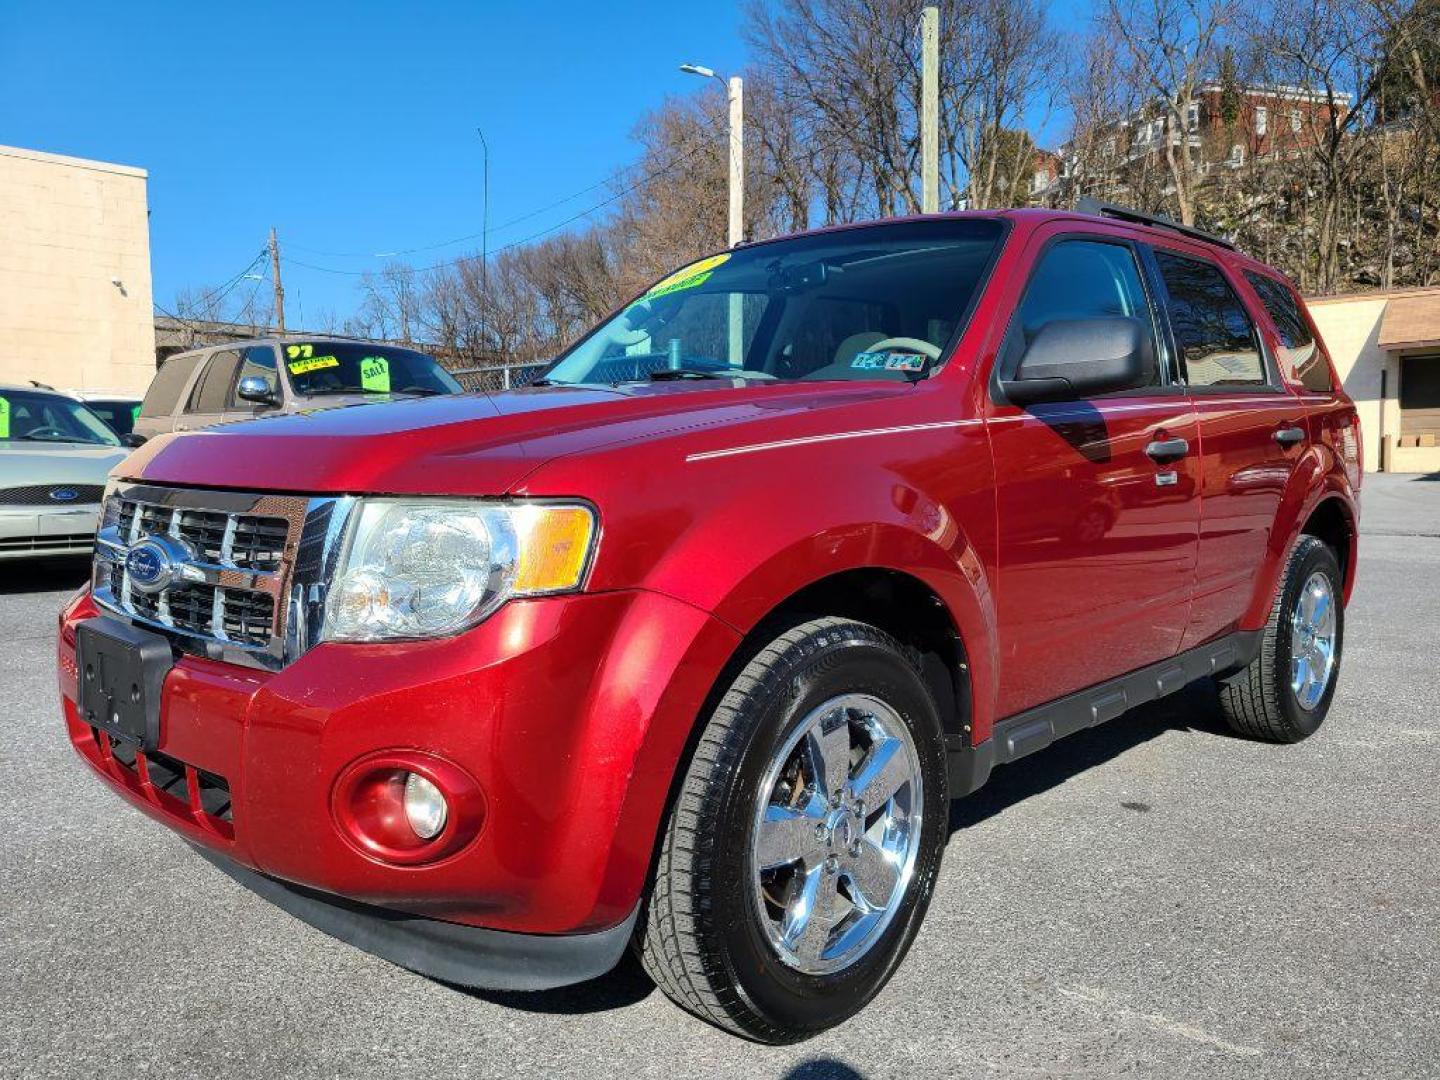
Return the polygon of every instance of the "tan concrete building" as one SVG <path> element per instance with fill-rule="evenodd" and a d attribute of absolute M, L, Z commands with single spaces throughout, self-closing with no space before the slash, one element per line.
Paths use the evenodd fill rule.
<path fill-rule="evenodd" d="M 143 391 L 155 371 L 155 358 L 147 199 L 147 174 L 143 169 L 0 146 L 0 383 L 36 380 L 61 388 Z"/>
<path fill-rule="evenodd" d="M 1365 469 L 1373 471 L 1381 467 L 1383 451 L 1385 469 L 1400 472 L 1440 472 L 1440 287 L 1307 299 L 1307 303 L 1346 390 L 1356 403 L 1361 418 Z"/>

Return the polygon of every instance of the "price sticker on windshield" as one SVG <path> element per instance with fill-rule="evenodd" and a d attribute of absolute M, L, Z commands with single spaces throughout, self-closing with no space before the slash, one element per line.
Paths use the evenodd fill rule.
<path fill-rule="evenodd" d="M 691 264 L 664 278 L 644 294 L 644 299 L 650 299 L 679 291 L 696 287 L 706 282 L 717 268 L 730 259 L 730 253 L 722 253 Z"/>
<path fill-rule="evenodd" d="M 7 398 L 0 397 L 0 438 L 10 438 L 10 404 Z"/>
<path fill-rule="evenodd" d="M 368 392 L 378 392 L 387 393 L 391 390 L 390 367 L 388 358 L 381 356 L 369 356 L 362 358 L 360 365 L 361 387 Z"/>
<path fill-rule="evenodd" d="M 287 360 L 287 366 L 290 372 L 295 375 L 300 375 L 317 370 L 339 366 L 339 359 L 332 355 L 324 356 L 309 356 Z"/>

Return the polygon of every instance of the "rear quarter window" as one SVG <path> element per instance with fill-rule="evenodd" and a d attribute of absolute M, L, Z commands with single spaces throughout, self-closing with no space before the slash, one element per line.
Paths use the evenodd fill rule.
<path fill-rule="evenodd" d="M 144 397 L 141 408 L 142 416 L 167 416 L 174 413 L 182 393 L 201 358 L 201 354 L 181 355 L 173 356 L 163 364 L 154 377 Z"/>
<path fill-rule="evenodd" d="M 1290 288 L 1278 280 L 1257 272 L 1246 270 L 1245 275 L 1275 326 L 1281 343 L 1280 365 L 1288 380 L 1299 384 L 1309 391 L 1327 394 L 1334 389 L 1330 368 L 1317 343 L 1298 300 Z"/>

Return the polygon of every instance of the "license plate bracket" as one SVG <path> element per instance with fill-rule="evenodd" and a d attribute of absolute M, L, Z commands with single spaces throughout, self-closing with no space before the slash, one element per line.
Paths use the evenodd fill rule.
<path fill-rule="evenodd" d="M 77 705 L 81 720 L 144 750 L 157 749 L 160 739 L 160 713 L 161 685 L 175 662 L 171 646 L 164 637 L 112 619 L 99 617 L 77 623 Z"/>

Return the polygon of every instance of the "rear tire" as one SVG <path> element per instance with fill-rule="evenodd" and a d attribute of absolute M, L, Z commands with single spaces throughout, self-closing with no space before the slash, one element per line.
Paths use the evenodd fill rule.
<path fill-rule="evenodd" d="M 1334 551 L 1314 536 L 1302 535 L 1290 556 L 1263 635 L 1261 651 L 1247 667 L 1219 684 L 1220 708 L 1231 728 L 1244 736 L 1276 742 L 1296 743 L 1314 733 L 1325 719 L 1336 688 L 1343 647 L 1344 616 L 1342 575 Z"/>
<path fill-rule="evenodd" d="M 672 1000 L 701 1019 L 766 1044 L 797 1041 L 836 1025 L 858 1012 L 889 981 L 919 929 L 936 879 L 949 821 L 945 746 L 938 712 L 912 655 L 879 628 L 846 619 L 823 618 L 801 624 L 776 638 L 745 666 L 707 721 L 664 826 L 654 885 L 642 916 L 637 945 L 646 971 Z"/>

